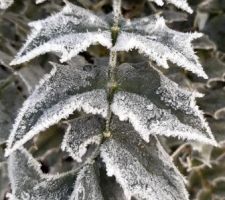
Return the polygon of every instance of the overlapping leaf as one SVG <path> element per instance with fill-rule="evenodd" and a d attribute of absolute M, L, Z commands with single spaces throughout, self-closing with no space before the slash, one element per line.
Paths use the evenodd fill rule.
<path fill-rule="evenodd" d="M 71 196 L 70 200 L 104 200 L 104 199 L 101 193 L 101 189 L 100 188 L 98 179 L 99 179 L 96 173 L 96 171 L 93 165 L 87 165 L 80 171 L 77 177 L 77 179 L 75 184 L 75 188 Z"/>
<path fill-rule="evenodd" d="M 111 34 L 109 30 L 109 25 L 99 17 L 84 9 L 67 2 L 65 6 L 62 11 L 44 20 L 41 20 L 28 24 L 32 27 L 32 31 L 27 41 L 24 46 L 18 54 L 11 64 L 19 64 L 27 61 L 39 55 L 44 54 L 51 51 L 56 52 L 62 53 L 61 61 L 63 62 L 69 60 L 80 52 L 86 50 L 90 45 L 98 43 L 109 48 L 111 47 Z"/>
<path fill-rule="evenodd" d="M 40 165 L 25 149 L 21 149 L 16 151 L 10 156 L 8 166 L 9 164 L 9 175 L 11 183 L 12 189 L 12 199 L 23 200 L 41 200 L 45 199 L 52 200 L 57 200 L 68 199 L 71 195 L 73 190 L 73 186 L 76 178 L 76 172 L 74 171 L 59 175 L 49 175 L 43 174 L 40 169 Z"/>
<path fill-rule="evenodd" d="M 129 120 L 133 125 L 136 131 L 139 132 L 142 137 L 145 141 L 148 141 L 149 135 L 160 134 L 158 135 L 172 136 L 190 140 L 195 140 L 212 144 L 216 144 L 215 140 L 207 124 L 204 119 L 202 112 L 198 108 L 195 101 L 195 97 L 199 97 L 198 93 L 189 91 L 181 88 L 178 85 L 167 78 L 157 70 L 150 67 L 147 63 L 130 66 L 130 64 L 124 64 L 119 67 L 117 80 L 118 79 L 121 91 L 116 93 L 111 107 L 114 114 L 119 116 L 120 120 Z"/>
<path fill-rule="evenodd" d="M 104 121 L 100 118 L 96 116 L 89 116 L 77 119 L 76 119 L 70 122 L 65 135 L 64 138 L 62 145 L 62 150 L 69 152 L 73 159 L 79 161 L 77 162 L 81 162 L 83 156 L 86 152 L 87 151 L 87 147 L 92 144 L 96 145 L 100 145 L 102 138 L 102 134 L 104 130 L 105 126 Z"/>
<path fill-rule="evenodd" d="M 114 120 L 112 127 L 113 138 L 105 142 L 101 147 L 101 156 L 106 165 L 107 173 L 110 176 L 115 176 L 116 180 L 120 184 L 123 189 L 127 199 L 131 200 L 131 197 L 141 200 L 151 199 L 158 200 L 164 199 L 165 200 L 170 200 L 174 199 L 187 200 L 188 196 L 183 182 L 183 178 L 176 169 L 169 157 L 154 137 L 151 137 L 149 144 L 146 143 L 138 137 L 136 132 L 132 130 L 129 124 L 119 122 L 118 120 Z"/>
<path fill-rule="evenodd" d="M 207 76 L 203 70 L 200 64 L 196 55 L 195 55 L 191 45 L 192 40 L 200 37 L 202 35 L 199 33 L 183 33 L 172 30 L 167 27 L 163 18 L 154 15 L 152 16 L 146 17 L 139 19 L 134 20 L 123 24 L 115 46 L 114 45 L 113 50 L 118 51 L 128 51 L 134 49 L 138 49 L 140 53 L 147 55 L 150 59 L 154 60 L 157 64 L 168 69 L 168 65 L 167 61 L 170 61 L 202 77 L 207 78 Z"/>
<path fill-rule="evenodd" d="M 87 113 L 100 114 L 105 117 L 107 113 L 107 103 L 106 92 L 100 88 L 104 88 L 107 74 L 104 67 L 97 67 L 93 65 L 77 64 L 62 65 L 53 64 L 53 69 L 50 74 L 46 75 L 30 97 L 25 102 L 19 113 L 8 141 L 8 149 L 6 154 L 8 154 L 23 144 L 35 135 L 60 121 L 61 119 L 66 118 L 76 110 L 80 110 L 82 109 Z"/>

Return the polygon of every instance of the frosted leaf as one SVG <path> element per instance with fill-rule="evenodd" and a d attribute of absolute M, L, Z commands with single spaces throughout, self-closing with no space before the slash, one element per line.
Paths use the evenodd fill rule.
<path fill-rule="evenodd" d="M 71 194 L 73 190 L 73 185 L 75 181 L 75 172 L 72 172 L 59 175 L 51 175 L 43 174 L 40 169 L 40 165 L 25 149 L 21 149 L 14 152 L 9 158 L 8 165 L 9 165 L 8 170 L 12 188 L 12 193 L 13 199 L 22 200 L 41 200 L 45 199 L 52 200 L 56 200 L 67 199 Z"/>
<path fill-rule="evenodd" d="M 145 140 L 148 141 L 148 136 L 156 131 L 156 133 L 168 136 L 176 136 L 185 139 L 202 141 L 212 144 L 216 144 L 215 140 L 203 116 L 203 113 L 198 108 L 195 101 L 195 97 L 199 97 L 200 94 L 180 88 L 177 84 L 166 77 L 161 73 L 147 63 L 141 63 L 136 65 L 124 64 L 118 67 L 118 71 L 117 73 L 119 89 L 126 92 L 120 92 L 116 94 L 112 105 L 112 109 L 115 114 L 119 116 L 121 120 L 129 120 L 138 132 L 140 132 Z M 164 116 L 164 120 L 160 118 Z"/>
<path fill-rule="evenodd" d="M 111 107 L 112 111 L 115 115 L 119 116 L 120 120 L 129 120 L 133 126 L 135 130 L 139 133 L 144 140 L 148 142 L 150 135 L 163 135 L 169 137 L 177 137 L 181 139 L 194 140 L 211 144 L 216 145 L 216 142 L 212 135 L 202 128 L 200 124 L 190 124 L 184 120 L 186 119 L 179 118 L 169 109 L 164 109 L 156 106 L 152 101 L 148 99 L 132 93 L 123 92 L 119 92 L 115 94 L 113 102 Z"/>
<path fill-rule="evenodd" d="M 101 147 L 101 156 L 106 165 L 107 173 L 110 176 L 115 176 L 117 182 L 120 184 L 124 191 L 126 198 L 129 200 L 133 197 L 139 200 L 150 200 L 148 199 L 157 200 L 172 200 L 176 199 L 183 200 L 187 200 L 188 196 L 183 182 L 183 178 L 173 164 L 169 157 L 155 138 L 151 137 L 149 145 L 138 137 L 136 132 L 130 130 L 129 125 L 122 124 L 112 131 L 113 138 L 105 142 Z"/>
<path fill-rule="evenodd" d="M 198 33 L 183 33 L 172 30 L 167 27 L 163 18 L 156 15 L 146 17 L 128 22 L 121 26 L 121 31 L 118 37 L 117 41 L 115 45 L 112 49 L 116 51 L 128 51 L 134 49 L 138 49 L 140 53 L 144 54 L 154 61 L 159 65 L 165 68 L 169 67 L 167 62 L 168 60 L 175 64 L 188 70 L 202 77 L 207 78 L 207 77 L 193 50 L 191 45 L 191 41 L 202 36 L 202 34 Z"/>
<path fill-rule="evenodd" d="M 94 166 L 90 165 L 86 166 L 79 172 L 74 188 L 75 186 L 75 188 L 71 196 L 70 200 L 104 200 L 102 194 L 101 195 L 101 190 L 99 184 L 98 177 L 95 170 Z"/>
<path fill-rule="evenodd" d="M 58 52 L 62 53 L 61 62 L 69 60 L 80 52 L 86 50 L 90 45 L 98 43 L 109 48 L 111 47 L 111 34 L 109 30 L 108 32 L 109 27 L 107 23 L 99 17 L 84 9 L 76 6 L 66 1 L 66 5 L 61 12 L 47 18 L 48 19 L 36 21 L 29 24 L 32 28 L 32 31 L 26 42 L 24 46 L 17 55 L 15 59 L 10 63 L 13 65 L 22 63 L 28 61 L 36 56 L 44 54 L 48 52 Z"/>
<path fill-rule="evenodd" d="M 6 9 L 14 3 L 14 0 L 0 0 L 0 9 Z"/>
<path fill-rule="evenodd" d="M 187 0 L 166 0 L 166 2 L 172 4 L 178 8 L 179 8 L 191 14 L 193 11 L 188 4 Z M 163 0 L 149 0 L 147 1 L 154 2 L 159 6 L 163 6 L 164 4 Z"/>
<path fill-rule="evenodd" d="M 79 162 L 82 162 L 82 158 L 85 154 L 87 150 L 87 147 L 92 144 L 99 145 L 100 145 L 102 138 L 102 134 L 104 130 L 105 123 L 102 122 L 104 122 L 100 117 L 94 116 L 88 116 L 80 118 L 79 118 L 69 122 L 67 130 L 65 134 L 64 139 L 62 143 L 62 150 L 69 152 L 70 156 L 74 159 Z"/>
<path fill-rule="evenodd" d="M 6 155 L 13 151 L 33 137 L 35 135 L 53 125 L 66 118 L 76 110 L 82 110 L 87 113 L 100 114 L 106 118 L 108 105 L 107 103 L 106 92 L 102 89 L 98 89 L 105 85 L 106 67 L 97 67 L 93 65 L 88 65 L 76 66 L 76 64 L 72 65 L 63 65 L 53 64 L 54 67 L 50 74 L 46 75 L 32 94 L 25 102 L 17 117 L 8 141 Z"/>

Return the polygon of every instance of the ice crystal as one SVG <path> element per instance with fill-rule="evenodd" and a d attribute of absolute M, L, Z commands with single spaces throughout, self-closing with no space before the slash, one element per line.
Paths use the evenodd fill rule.
<path fill-rule="evenodd" d="M 101 156 L 106 165 L 107 173 L 110 176 L 115 176 L 117 182 L 120 184 L 124 191 L 126 198 L 130 200 L 133 197 L 140 200 L 146 200 L 150 199 L 159 200 L 172 200 L 176 199 L 183 200 L 187 200 L 188 196 L 183 182 L 183 178 L 176 169 L 169 157 L 155 138 L 151 137 L 149 144 L 138 138 L 136 133 L 126 124 L 122 124 L 116 127 L 114 125 L 113 138 L 104 143 L 101 148 Z"/>
<path fill-rule="evenodd" d="M 166 0 L 166 2 L 172 4 L 178 8 L 179 8 L 189 13 L 192 13 L 193 11 L 190 7 L 187 2 L 187 0 Z M 152 2 L 154 2 L 159 6 L 163 6 L 164 4 L 163 0 L 147 0 Z"/>
<path fill-rule="evenodd" d="M 104 130 L 104 124 L 101 118 L 100 118 L 96 116 L 88 116 L 86 117 L 80 118 L 69 122 L 68 121 L 69 125 L 65 134 L 64 139 L 62 145 L 62 150 L 69 152 L 72 157 L 79 162 L 83 161 L 82 160 L 82 156 L 86 153 L 88 145 L 95 144 L 95 145 L 99 145 L 101 141 L 102 137 L 102 134 Z"/>
<path fill-rule="evenodd" d="M 56 52 L 62 53 L 61 60 L 63 62 L 69 60 L 80 52 L 86 50 L 90 45 L 98 43 L 109 48 L 111 47 L 111 35 L 109 31 L 109 25 L 100 18 L 88 11 L 80 7 L 78 7 L 66 1 L 66 5 L 61 12 L 47 18 L 48 19 L 36 21 L 29 24 L 32 28 L 32 31 L 26 42 L 24 46 L 13 61 L 10 63 L 13 65 L 22 63 L 28 61 L 33 58 L 39 55 L 44 54 L 51 51 Z"/>
<path fill-rule="evenodd" d="M 32 94 L 25 102 L 17 117 L 8 141 L 8 147 L 6 153 L 7 155 L 30 139 L 36 134 L 55 124 L 61 120 L 66 118 L 76 110 L 82 110 L 87 113 L 100 114 L 106 118 L 107 112 L 107 102 L 106 93 L 103 89 L 98 89 L 104 82 L 105 71 L 103 67 L 97 67 L 90 65 L 75 66 L 77 65 L 63 65 L 53 64 L 54 67 L 50 74 L 46 75 Z"/>
<path fill-rule="evenodd" d="M 99 184 L 98 177 L 96 173 L 94 166 L 90 165 L 86 166 L 79 172 L 75 185 L 75 188 L 70 199 L 71 200 L 104 200 L 102 194 L 101 195 L 101 190 Z"/>
<path fill-rule="evenodd" d="M 74 172 L 67 173 L 59 175 L 51 175 L 43 174 L 40 168 L 40 164 L 24 149 L 20 149 L 11 154 L 8 163 L 8 168 L 12 189 L 12 200 L 44 200 L 42 199 L 54 200 L 69 199 L 70 196 L 73 190 L 73 186 L 76 177 Z"/>
<path fill-rule="evenodd" d="M 157 64 L 165 68 L 169 68 L 167 61 L 168 60 L 204 78 L 208 78 L 207 77 L 200 64 L 196 55 L 195 55 L 191 45 L 191 41 L 202 36 L 202 34 L 198 33 L 183 33 L 176 31 L 172 30 L 167 27 L 163 18 L 156 15 L 150 15 L 152 16 L 142 18 L 127 22 L 122 25 L 121 30 L 116 43 L 112 50 L 119 51 L 128 51 L 134 49 L 138 49 L 140 53 L 147 55 L 150 59 L 154 60 Z"/>

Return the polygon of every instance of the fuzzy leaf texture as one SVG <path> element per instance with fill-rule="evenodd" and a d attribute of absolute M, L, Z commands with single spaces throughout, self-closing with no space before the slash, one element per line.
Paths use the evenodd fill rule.
<path fill-rule="evenodd" d="M 118 71 L 116 75 L 119 82 L 119 86 L 118 90 L 115 94 L 111 106 L 112 112 L 122 120 L 129 120 L 135 129 L 145 141 L 149 142 L 149 135 L 160 135 L 178 137 L 182 139 L 194 140 L 211 144 L 216 145 L 216 142 L 202 114 L 196 105 L 195 98 L 198 94 L 180 88 L 173 82 L 167 78 L 157 70 L 147 64 L 137 65 L 124 64 L 118 67 Z M 8 140 L 6 154 L 7 155 L 22 145 L 38 133 L 66 118 L 76 110 L 82 110 L 87 113 L 99 114 L 106 118 L 108 105 L 106 91 L 105 89 L 108 69 L 106 66 L 100 66 L 81 64 L 77 64 L 61 65 L 55 64 L 52 72 L 43 79 L 40 84 L 29 98 L 25 102 L 17 118 L 12 131 Z M 86 135 L 78 142 L 85 144 L 87 141 L 82 142 L 82 139 L 90 139 L 90 135 Z M 66 150 L 76 148 L 71 144 L 63 148 Z"/>
<path fill-rule="evenodd" d="M 16 57 L 11 63 L 12 65 L 24 63 L 37 56 L 51 51 L 62 53 L 61 60 L 63 62 L 69 60 L 80 52 L 86 50 L 90 45 L 98 43 L 108 48 L 112 48 L 111 33 L 111 20 L 108 22 L 84 9 L 67 2 L 62 11 L 46 19 L 30 23 L 32 31 L 27 41 Z M 199 33 L 181 33 L 170 29 L 166 26 L 163 18 L 156 15 L 151 15 L 151 16 L 138 19 L 131 21 L 126 21 L 123 18 L 120 23 L 121 29 L 118 39 L 113 49 L 115 51 L 128 51 L 133 49 L 137 49 L 153 60 L 159 65 L 168 68 L 167 60 L 168 60 L 202 77 L 207 78 L 207 76 L 203 70 L 191 46 L 191 41 L 201 36 Z"/>
<path fill-rule="evenodd" d="M 129 124 L 119 122 L 118 120 L 113 120 L 112 131 L 112 139 L 106 141 L 101 147 L 101 151 L 100 155 L 105 163 L 106 164 L 107 174 L 110 176 L 115 176 L 116 180 L 122 187 L 126 197 L 129 200 L 133 197 L 139 200 L 146 200 L 150 199 L 159 200 L 171 200 L 176 199 L 183 200 L 187 200 L 188 196 L 183 182 L 183 178 L 173 164 L 168 155 L 163 149 L 157 140 L 152 136 L 149 143 L 144 142 L 143 140 L 136 136 L 137 134 Z"/>
<path fill-rule="evenodd" d="M 77 172 L 73 171 L 58 175 L 53 175 L 43 174 L 40 169 L 40 165 L 25 149 L 21 149 L 14 152 L 10 157 L 8 162 L 9 168 L 8 166 L 9 175 L 12 187 L 11 199 L 22 200 L 41 200 L 45 199 L 52 200 L 56 200 L 69 199 L 73 191 L 73 186 L 75 182 L 76 178 L 76 173 Z"/>

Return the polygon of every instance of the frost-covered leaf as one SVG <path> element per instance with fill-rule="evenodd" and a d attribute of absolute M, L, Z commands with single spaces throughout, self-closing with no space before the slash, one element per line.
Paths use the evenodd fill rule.
<path fill-rule="evenodd" d="M 145 64 L 139 64 L 131 66 L 130 64 L 124 64 L 119 67 L 117 74 L 121 91 L 117 92 L 114 97 L 111 107 L 114 114 L 119 116 L 120 120 L 129 120 L 145 141 L 149 141 L 149 135 L 156 135 L 154 134 L 177 137 L 184 139 L 200 141 L 215 145 L 216 143 L 214 138 L 204 118 L 202 113 L 198 108 L 195 101 L 195 97 L 199 97 L 198 93 L 189 91 L 181 88 L 174 82 L 169 79 L 157 70 Z"/>
<path fill-rule="evenodd" d="M 54 67 L 50 74 L 46 75 L 32 94 L 25 102 L 17 117 L 10 136 L 8 140 L 8 144 L 6 154 L 8 154 L 29 140 L 35 135 L 49 127 L 59 122 L 61 119 L 66 118 L 76 110 L 82 110 L 87 113 L 100 114 L 105 117 L 107 114 L 107 103 L 106 92 L 100 88 L 104 87 L 106 79 L 106 67 L 97 67 L 93 65 L 76 65 L 76 61 L 74 65 L 65 65 L 53 64 Z"/>
<path fill-rule="evenodd" d="M 193 11 L 188 4 L 187 0 L 165 0 L 166 2 L 167 3 L 172 4 L 178 8 L 179 8 L 189 13 L 192 13 Z M 163 0 L 149 0 L 147 1 L 154 2 L 159 6 L 163 6 L 164 4 Z"/>
<path fill-rule="evenodd" d="M 126 123 L 122 123 L 117 120 L 114 124 L 114 127 L 112 131 L 112 139 L 107 140 L 101 147 L 101 156 L 106 165 L 107 173 L 110 176 L 115 176 L 116 180 L 122 187 L 126 196 L 129 200 L 133 197 L 138 200 L 145 200 L 149 199 L 160 200 L 171 200 L 176 199 L 183 200 L 187 200 L 188 196 L 183 182 L 183 178 L 177 170 L 170 159 L 169 155 L 164 150 L 157 140 L 153 137 L 151 137 L 149 145 L 138 137 L 136 132 Z"/>
<path fill-rule="evenodd" d="M 138 19 L 132 21 L 128 21 L 122 25 L 121 30 L 116 43 L 112 50 L 119 51 L 128 51 L 134 49 L 138 49 L 140 53 L 144 54 L 154 61 L 159 65 L 165 68 L 169 67 L 167 62 L 168 60 L 175 64 L 188 70 L 202 77 L 207 78 L 207 76 L 204 71 L 198 60 L 197 56 L 195 55 L 190 42 L 194 39 L 198 38 L 203 34 L 197 33 L 183 33 L 172 30 L 167 27 L 163 18 L 156 15 L 152 16 L 146 17 Z"/>
<path fill-rule="evenodd" d="M 76 174 L 74 170 L 74 172 L 70 172 L 63 174 L 53 175 L 43 174 L 40 169 L 40 165 L 25 149 L 21 149 L 14 152 L 9 158 L 8 164 L 9 166 L 9 175 L 11 183 L 13 199 L 22 200 L 42 200 L 46 199 L 51 200 L 56 200 L 69 199 L 70 195 L 72 194 L 73 188 L 74 183 L 76 178 Z"/>
<path fill-rule="evenodd" d="M 101 18 L 82 8 L 67 2 L 66 5 L 61 12 L 47 18 L 48 19 L 36 21 L 29 24 L 32 28 L 32 31 L 27 41 L 24 46 L 13 61 L 10 63 L 13 65 L 22 63 L 28 61 L 33 58 L 39 55 L 44 54 L 51 51 L 56 52 L 62 53 L 61 61 L 63 62 L 69 60 L 80 52 L 86 50 L 90 45 L 98 43 L 109 48 L 111 47 L 111 34 L 109 30 L 109 25 L 105 22 Z"/>
<path fill-rule="evenodd" d="M 101 190 L 99 184 L 98 177 L 96 173 L 96 171 L 93 165 L 87 165 L 79 172 L 74 188 L 75 188 L 71 196 L 70 200 L 104 200 L 102 194 L 101 195 Z"/>
<path fill-rule="evenodd" d="M 86 152 L 89 145 L 93 144 L 98 146 L 101 142 L 102 138 L 102 134 L 104 130 L 105 126 L 104 122 L 101 117 L 95 116 L 87 116 L 85 117 L 79 118 L 72 121 L 68 122 L 68 127 L 66 132 L 64 138 L 62 145 L 62 150 L 69 152 L 70 156 L 77 161 L 80 162 L 82 161 L 82 158 Z"/>
<path fill-rule="evenodd" d="M 0 0 L 0 9 L 6 9 L 13 4 L 14 0 Z"/>

